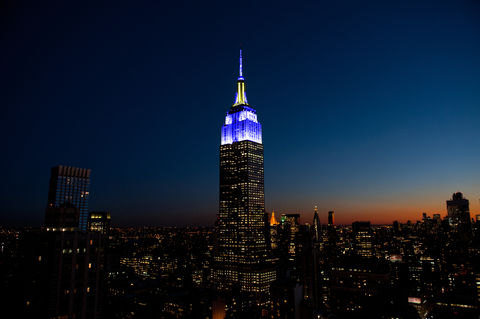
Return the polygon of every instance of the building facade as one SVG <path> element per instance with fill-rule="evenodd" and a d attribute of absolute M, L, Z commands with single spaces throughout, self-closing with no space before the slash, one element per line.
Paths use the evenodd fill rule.
<path fill-rule="evenodd" d="M 373 239 L 370 222 L 364 222 L 359 221 L 352 223 L 352 228 L 354 239 L 354 250 L 357 255 L 364 258 L 369 258 L 373 257 L 373 246 L 372 239 Z"/>
<path fill-rule="evenodd" d="M 453 234 L 458 237 L 469 239 L 470 237 L 471 226 L 469 205 L 469 201 L 465 198 L 461 192 L 457 192 L 452 195 L 452 199 L 447 200 L 447 215 L 448 221 L 452 229 Z"/>
<path fill-rule="evenodd" d="M 79 221 L 77 226 L 81 230 L 87 230 L 88 204 L 90 180 L 90 176 L 91 170 L 89 169 L 65 166 L 60 165 L 52 168 L 50 182 L 47 209 L 47 214 L 55 208 L 74 208 L 78 210 Z"/>
<path fill-rule="evenodd" d="M 109 233 L 111 218 L 110 212 L 106 212 L 102 211 L 100 212 L 90 212 L 88 218 L 88 230 L 91 231 L 97 231 L 102 233 L 103 234 L 107 234 Z"/>
<path fill-rule="evenodd" d="M 245 81 L 243 76 L 241 50 L 240 52 L 240 72 L 237 82 L 237 90 L 235 102 L 227 113 L 221 135 L 220 158 L 220 179 L 219 212 L 216 224 L 216 243 L 214 255 L 213 276 L 216 288 L 221 291 L 239 291 L 245 293 L 268 295 L 271 282 L 275 279 L 275 272 L 271 262 L 270 249 L 268 219 L 265 212 L 264 189 L 264 171 L 262 133 L 262 128 L 255 110 L 248 103 L 245 91 Z"/>
<path fill-rule="evenodd" d="M 19 241 L 20 263 L 19 270 L 22 275 L 22 282 L 24 286 L 21 294 L 22 306 L 19 317 L 32 318 L 74 318 L 78 319 L 97 318 L 101 317 L 101 299 L 103 295 L 103 282 L 104 238 L 101 233 L 93 232 L 71 231 L 53 231 L 33 231 L 25 232 Z"/>
<path fill-rule="evenodd" d="M 333 226 L 334 224 L 334 211 L 329 211 L 328 214 L 328 226 Z"/>

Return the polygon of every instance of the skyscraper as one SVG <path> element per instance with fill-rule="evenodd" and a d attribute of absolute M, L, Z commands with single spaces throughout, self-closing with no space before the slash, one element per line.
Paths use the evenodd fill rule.
<path fill-rule="evenodd" d="M 97 231 L 102 233 L 103 234 L 108 234 L 110 228 L 111 216 L 110 212 L 90 212 L 88 218 L 88 223 L 87 223 L 89 232 L 90 231 Z"/>
<path fill-rule="evenodd" d="M 270 244 L 267 240 L 268 221 L 265 217 L 264 190 L 264 170 L 262 136 L 261 125 L 258 121 L 256 111 L 248 103 L 245 90 L 245 81 L 243 76 L 242 55 L 240 50 L 240 65 L 235 102 L 227 113 L 221 132 L 220 161 L 220 179 L 219 212 L 216 224 L 216 246 L 214 255 L 213 276 L 217 289 L 225 291 L 237 290 L 246 293 L 265 294 L 269 292 L 270 283 L 275 279 L 275 272 L 270 261 Z"/>
<path fill-rule="evenodd" d="M 314 213 L 313 224 L 314 238 L 315 242 L 319 242 L 320 238 L 320 223 L 319 219 L 318 210 L 317 206 L 315 206 Z"/>
<path fill-rule="evenodd" d="M 373 239 L 370 222 L 364 222 L 359 221 L 352 223 L 352 229 L 354 237 L 354 242 L 355 244 L 354 249 L 356 254 L 361 257 L 369 258 L 373 257 L 373 246 L 372 239 Z"/>
<path fill-rule="evenodd" d="M 279 223 L 276 219 L 274 215 L 274 211 L 273 210 L 271 215 L 270 222 L 270 226 L 275 226 L 279 224 Z"/>
<path fill-rule="evenodd" d="M 101 300 L 103 285 L 103 267 L 105 238 L 100 232 L 66 231 L 51 231 L 32 231 L 24 233 L 19 243 L 19 249 L 21 253 L 20 272 L 29 289 L 23 289 L 24 304 L 28 301 L 24 314 L 17 317 L 21 318 L 65 318 L 88 319 L 99 318 L 101 311 Z"/>
<path fill-rule="evenodd" d="M 86 230 L 87 226 L 88 210 L 88 202 L 91 170 L 89 169 L 65 166 L 60 165 L 52 168 L 51 171 L 50 185 L 49 189 L 47 209 L 47 215 L 53 215 L 52 208 L 74 208 L 78 210 L 79 219 L 78 226 L 81 230 Z"/>
<path fill-rule="evenodd" d="M 329 211 L 328 214 L 328 226 L 333 226 L 334 224 L 334 211 Z"/>
<path fill-rule="evenodd" d="M 279 228 L 279 223 L 276 219 L 273 210 L 271 215 L 270 222 L 270 241 L 271 245 L 272 253 L 278 248 L 279 236 L 279 232 L 280 226 Z"/>
<path fill-rule="evenodd" d="M 461 192 L 457 192 L 452 195 L 452 199 L 447 201 L 447 216 L 449 223 L 452 228 L 454 234 L 466 238 L 470 237 L 471 226 L 469 206 L 469 201 L 465 198 Z"/>
<path fill-rule="evenodd" d="M 45 229 L 38 231 L 32 230 L 23 235 L 19 245 L 22 267 L 20 271 L 30 285 L 29 289 L 23 289 L 26 307 L 24 317 L 53 318 L 98 318 L 101 314 L 101 297 L 103 289 L 103 271 L 105 242 L 106 238 L 101 232 L 86 231 L 86 220 L 88 207 L 89 183 L 90 170 L 74 167 L 58 166 L 52 168 L 51 173 L 48 201 L 45 217 Z M 81 224 L 83 218 L 85 225 Z"/>

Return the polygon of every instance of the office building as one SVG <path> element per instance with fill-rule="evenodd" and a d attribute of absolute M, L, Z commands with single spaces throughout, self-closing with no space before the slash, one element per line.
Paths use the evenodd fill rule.
<path fill-rule="evenodd" d="M 66 212 L 62 212 L 61 210 L 55 211 L 55 208 L 74 208 L 78 210 L 78 228 L 81 230 L 87 230 L 88 204 L 91 169 L 88 169 L 65 166 L 60 165 L 52 168 L 50 182 L 46 215 L 46 223 L 56 219 L 63 219 L 52 217 L 52 214 L 59 213 L 67 214 Z M 71 209 L 68 213 L 68 215 L 72 215 Z M 70 217 L 66 219 L 72 219 Z"/>
<path fill-rule="evenodd" d="M 52 229 L 65 230 L 73 230 L 78 229 L 80 214 L 78 209 L 72 205 L 67 203 L 61 207 L 47 207 L 45 214 L 45 226 L 48 230 Z"/>
<path fill-rule="evenodd" d="M 328 226 L 333 226 L 334 224 L 334 211 L 329 211 L 328 214 Z"/>
<path fill-rule="evenodd" d="M 101 299 L 103 287 L 103 261 L 104 257 L 103 238 L 101 234 L 93 232 L 71 231 L 53 231 L 35 231 L 25 232 L 19 242 L 19 249 L 21 258 L 20 269 L 25 287 L 22 292 L 23 306 L 22 310 L 24 317 L 33 318 L 76 318 L 80 319 L 99 318 L 101 311 Z"/>
<path fill-rule="evenodd" d="M 364 222 L 358 221 L 353 223 L 352 224 L 352 228 L 354 239 L 354 250 L 357 256 L 363 257 L 365 258 L 369 258 L 373 257 L 373 245 L 372 241 L 373 239 L 370 222 Z"/>
<path fill-rule="evenodd" d="M 319 242 L 320 238 L 320 223 L 317 206 L 316 205 L 314 210 L 313 227 L 313 233 L 314 233 L 313 237 L 315 241 L 315 242 Z"/>
<path fill-rule="evenodd" d="M 110 223 L 111 219 L 110 212 L 90 212 L 89 215 L 87 224 L 88 226 L 88 230 L 101 232 L 103 234 L 108 234 L 110 227 Z"/>
<path fill-rule="evenodd" d="M 452 199 L 446 201 L 447 207 L 447 218 L 450 226 L 451 226 L 453 234 L 458 237 L 466 239 L 470 238 L 471 224 L 470 218 L 469 203 L 468 199 L 465 198 L 461 192 L 457 192 L 452 195 Z"/>

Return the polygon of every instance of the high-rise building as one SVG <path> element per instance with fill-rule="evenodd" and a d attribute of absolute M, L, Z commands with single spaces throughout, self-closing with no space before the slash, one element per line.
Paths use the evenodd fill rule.
<path fill-rule="evenodd" d="M 98 232 L 66 231 L 51 231 L 33 231 L 25 232 L 19 242 L 19 251 L 21 252 L 20 269 L 25 287 L 22 291 L 23 307 L 20 317 L 31 318 L 101 318 L 101 302 L 103 287 L 104 236 Z"/>
<path fill-rule="evenodd" d="M 269 222 L 270 224 L 270 240 L 272 252 L 276 250 L 278 248 L 279 236 L 279 223 L 276 219 L 274 215 L 274 211 L 272 211 L 271 217 Z"/>
<path fill-rule="evenodd" d="M 357 222 L 352 223 L 352 229 L 354 237 L 355 248 L 355 253 L 359 256 L 367 258 L 371 258 L 373 255 L 373 245 L 372 240 L 373 238 L 371 230 L 371 226 L 370 222 L 357 221 Z"/>
<path fill-rule="evenodd" d="M 319 242 L 320 238 L 320 222 L 319 220 L 318 209 L 316 205 L 314 211 L 313 226 L 314 238 L 315 242 Z"/>
<path fill-rule="evenodd" d="M 274 215 L 274 211 L 273 210 L 271 215 L 270 222 L 270 226 L 277 226 L 279 223 L 276 219 Z"/>
<path fill-rule="evenodd" d="M 220 179 L 219 212 L 216 224 L 216 245 L 214 254 L 213 277 L 217 289 L 223 291 L 237 290 L 241 292 L 268 295 L 270 285 L 276 276 L 273 266 L 270 260 L 270 244 L 267 240 L 268 234 L 268 221 L 265 217 L 264 190 L 264 168 L 261 124 L 258 122 L 256 111 L 248 104 L 245 89 L 245 81 L 243 75 L 242 58 L 240 50 L 240 70 L 237 82 L 237 91 L 235 101 L 228 112 L 221 133 L 220 160 Z"/>
<path fill-rule="evenodd" d="M 333 226 L 334 224 L 334 211 L 329 211 L 328 214 L 328 226 Z"/>
<path fill-rule="evenodd" d="M 56 213 L 54 208 L 74 208 L 78 210 L 78 227 L 82 230 L 87 230 L 88 202 L 91 170 L 89 169 L 65 166 L 60 165 L 52 168 L 51 173 L 50 183 L 46 216 L 46 219 L 56 219 L 51 215 Z M 56 212 L 60 213 L 63 211 L 59 210 Z"/>
<path fill-rule="evenodd" d="M 102 233 L 103 234 L 108 234 L 110 227 L 111 217 L 110 212 L 90 212 L 88 218 L 88 230 L 91 231 L 98 231 Z"/>
<path fill-rule="evenodd" d="M 288 254 L 288 259 L 290 262 L 294 262 L 296 257 L 297 249 L 297 245 L 296 236 L 299 231 L 300 226 L 299 219 L 301 214 L 285 214 L 285 218 L 282 218 L 284 221 L 283 229 L 285 234 L 284 239 L 284 244 L 287 248 Z"/>
<path fill-rule="evenodd" d="M 452 229 L 454 234 L 464 237 L 468 238 L 471 227 L 470 215 L 469 206 L 469 201 L 465 198 L 461 192 L 457 192 L 452 195 L 452 199 L 446 201 L 447 207 L 447 218 Z"/>
<path fill-rule="evenodd" d="M 314 308 L 317 309 L 319 304 L 319 290 L 320 282 L 318 274 L 319 258 L 320 247 L 323 247 L 323 243 L 320 243 L 321 234 L 320 223 L 318 212 L 318 208 L 316 205 L 314 209 L 313 226 L 313 251 L 312 249 L 313 255 L 313 282 L 312 293 Z"/>

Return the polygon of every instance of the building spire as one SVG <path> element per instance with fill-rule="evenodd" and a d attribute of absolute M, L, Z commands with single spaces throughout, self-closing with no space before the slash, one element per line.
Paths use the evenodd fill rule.
<path fill-rule="evenodd" d="M 240 49 L 239 67 L 239 79 L 243 79 L 243 65 L 242 61 L 243 63 L 242 54 L 242 49 Z"/>
<path fill-rule="evenodd" d="M 272 212 L 270 220 L 270 226 L 275 226 L 279 224 L 276 220 L 274 215 L 274 211 L 272 209 Z"/>
<path fill-rule="evenodd" d="M 239 68 L 239 75 L 237 81 L 237 91 L 234 106 L 241 105 L 248 105 L 248 103 L 245 90 L 245 84 L 243 74 L 243 64 L 242 49 L 240 49 Z"/>

